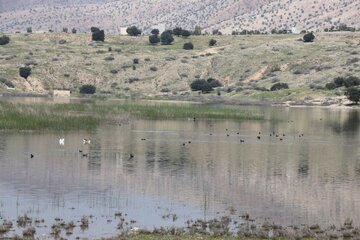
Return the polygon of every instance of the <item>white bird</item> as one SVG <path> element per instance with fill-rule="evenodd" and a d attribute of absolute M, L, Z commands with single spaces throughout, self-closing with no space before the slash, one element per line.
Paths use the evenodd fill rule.
<path fill-rule="evenodd" d="M 64 138 L 60 138 L 59 140 L 59 144 L 61 145 L 65 145 L 64 144 L 65 139 Z"/>
<path fill-rule="evenodd" d="M 84 146 L 86 144 L 90 144 L 91 142 L 91 140 L 89 139 L 85 139 L 84 137 L 83 142 Z"/>

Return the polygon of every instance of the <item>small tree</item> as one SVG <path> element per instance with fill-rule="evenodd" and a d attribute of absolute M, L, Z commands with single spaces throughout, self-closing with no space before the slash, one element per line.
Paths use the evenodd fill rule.
<path fill-rule="evenodd" d="M 85 84 L 87 85 L 83 85 L 80 87 L 80 91 L 79 92 L 83 94 L 94 94 L 96 92 L 96 88 L 95 86 L 90 84 Z"/>
<path fill-rule="evenodd" d="M 27 79 L 29 75 L 30 77 L 31 73 L 31 68 L 29 67 L 23 67 L 19 68 L 19 75 L 24 78 Z"/>
<path fill-rule="evenodd" d="M 77 33 L 77 30 L 74 28 L 72 28 L 72 33 L 75 34 Z"/>
<path fill-rule="evenodd" d="M 202 79 L 196 79 L 198 80 L 194 80 L 190 85 L 191 89 L 194 91 L 203 91 L 201 92 L 206 93 L 212 91 L 213 89 L 207 81 Z"/>
<path fill-rule="evenodd" d="M 182 35 L 183 29 L 181 27 L 178 27 L 174 28 L 172 32 L 173 32 L 174 35 L 180 37 L 178 36 Z"/>
<path fill-rule="evenodd" d="M 149 39 L 150 44 L 155 45 L 159 43 L 160 41 L 160 39 L 158 35 L 151 35 L 150 34 Z"/>
<path fill-rule="evenodd" d="M 195 28 L 193 34 L 194 35 L 201 35 L 202 31 L 201 27 L 199 26 L 195 26 Z"/>
<path fill-rule="evenodd" d="M 194 46 L 190 41 L 189 43 L 185 43 L 183 46 L 183 49 L 187 50 L 191 50 L 195 47 Z"/>
<path fill-rule="evenodd" d="M 128 28 L 127 27 L 126 32 L 129 34 L 127 35 L 133 36 L 137 36 L 141 34 L 143 32 L 135 26 L 133 26 Z"/>
<path fill-rule="evenodd" d="M 28 32 L 26 33 L 32 33 L 32 28 L 31 27 L 27 27 L 26 31 Z"/>
<path fill-rule="evenodd" d="M 360 85 L 360 79 L 354 76 L 351 76 L 347 77 L 344 81 L 344 86 L 347 88 Z"/>
<path fill-rule="evenodd" d="M 215 39 L 211 39 L 209 42 L 209 46 L 215 46 L 217 42 Z"/>
<path fill-rule="evenodd" d="M 314 34 L 312 32 L 305 34 L 303 37 L 303 41 L 307 43 L 308 42 L 313 42 L 315 38 Z"/>
<path fill-rule="evenodd" d="M 91 27 L 91 29 L 90 29 L 92 33 L 100 31 L 101 30 L 97 27 Z"/>
<path fill-rule="evenodd" d="M 360 89 L 355 87 L 351 87 L 349 88 L 348 88 L 346 92 L 345 93 L 345 94 L 350 101 L 355 102 L 355 104 L 359 104 L 358 103 L 360 100 Z"/>
<path fill-rule="evenodd" d="M 275 83 L 271 88 L 270 90 L 273 91 L 275 91 L 283 89 L 289 89 L 288 84 L 284 83 Z"/>
<path fill-rule="evenodd" d="M 0 38 L 0 45 L 5 45 L 9 43 L 10 42 L 10 38 L 8 36 L 4 35 L 1 37 Z"/>
<path fill-rule="evenodd" d="M 159 33 L 159 29 L 152 29 L 151 34 L 156 35 L 160 34 Z"/>
<path fill-rule="evenodd" d="M 104 42 L 105 38 L 105 35 L 104 30 L 100 30 L 98 31 L 94 30 L 96 31 L 92 32 L 92 40 L 95 41 L 100 41 Z"/>
<path fill-rule="evenodd" d="M 161 43 L 164 45 L 170 45 L 174 40 L 174 39 L 171 33 L 167 31 L 166 31 L 162 33 L 160 37 Z"/>
<path fill-rule="evenodd" d="M 63 27 L 63 30 L 62 30 L 64 33 L 68 33 L 68 28 L 67 27 Z"/>
<path fill-rule="evenodd" d="M 183 37 L 187 37 L 191 36 L 191 32 L 187 30 L 182 30 L 181 34 Z"/>

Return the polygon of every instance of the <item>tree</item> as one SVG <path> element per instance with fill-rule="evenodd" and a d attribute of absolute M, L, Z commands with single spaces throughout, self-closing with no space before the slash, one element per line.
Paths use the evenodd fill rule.
<path fill-rule="evenodd" d="M 27 79 L 29 75 L 30 77 L 31 73 L 31 68 L 29 67 L 23 67 L 19 68 L 19 75 L 24 78 Z"/>
<path fill-rule="evenodd" d="M 27 31 L 26 29 L 27 33 L 32 33 L 32 28 L 31 27 L 27 27 Z"/>
<path fill-rule="evenodd" d="M 344 81 L 344 86 L 347 88 L 360 85 L 360 79 L 354 76 L 351 76 L 347 77 Z"/>
<path fill-rule="evenodd" d="M 162 33 L 160 37 L 161 43 L 164 45 L 170 45 L 174 40 L 174 39 L 171 33 L 167 31 L 166 31 Z"/>
<path fill-rule="evenodd" d="M 212 31 L 212 35 L 222 35 L 222 33 L 223 32 L 219 31 L 219 29 L 215 29 Z"/>
<path fill-rule="evenodd" d="M 215 39 L 211 39 L 209 42 L 209 46 L 215 46 L 217 42 Z"/>
<path fill-rule="evenodd" d="M 96 27 L 91 27 L 91 29 L 90 29 L 92 33 L 99 31 L 100 31 L 100 29 Z"/>
<path fill-rule="evenodd" d="M 95 41 L 100 41 L 104 42 L 105 38 L 105 35 L 104 30 L 97 30 L 99 31 L 94 30 L 96 31 L 92 32 L 92 40 Z"/>
<path fill-rule="evenodd" d="M 72 33 L 75 34 L 77 33 L 77 30 L 74 28 L 72 28 Z"/>
<path fill-rule="evenodd" d="M 180 37 L 178 36 L 182 35 L 183 29 L 181 27 L 178 27 L 174 28 L 172 32 L 173 32 L 174 35 Z"/>
<path fill-rule="evenodd" d="M 207 81 L 202 79 L 196 79 L 198 80 L 194 80 L 190 85 L 191 89 L 194 91 L 202 91 L 203 93 L 207 93 L 213 90 L 213 89 Z"/>
<path fill-rule="evenodd" d="M 187 30 L 183 30 L 181 33 L 182 36 L 185 37 L 189 37 L 191 34 L 191 32 Z"/>
<path fill-rule="evenodd" d="M 151 34 L 156 35 L 160 34 L 159 33 L 159 29 L 152 29 Z"/>
<path fill-rule="evenodd" d="M 201 35 L 202 31 L 201 27 L 199 26 L 195 26 L 195 28 L 193 34 L 194 35 Z"/>
<path fill-rule="evenodd" d="M 1 37 L 0 38 L 0 45 L 5 45 L 9 43 L 10 42 L 10 38 L 8 36 L 4 35 Z"/>
<path fill-rule="evenodd" d="M 283 89 L 289 89 L 288 84 L 284 83 L 277 83 L 273 85 L 270 90 L 273 91 L 275 91 Z"/>
<path fill-rule="evenodd" d="M 312 32 L 305 34 L 303 37 L 303 41 L 307 43 L 309 42 L 313 42 L 315 38 L 314 34 Z"/>
<path fill-rule="evenodd" d="M 190 41 L 189 43 L 185 43 L 183 46 L 183 49 L 187 50 L 191 50 L 195 47 L 194 46 Z"/>
<path fill-rule="evenodd" d="M 158 35 L 151 35 L 150 34 L 149 39 L 150 44 L 156 45 L 157 44 L 160 42 L 160 39 Z"/>
<path fill-rule="evenodd" d="M 64 33 L 68 33 L 68 28 L 67 27 L 63 27 L 63 30 L 62 30 Z"/>
<path fill-rule="evenodd" d="M 129 34 L 127 35 L 133 36 L 137 36 L 141 34 L 143 32 L 135 26 L 133 26 L 128 28 L 127 27 L 126 32 Z"/>
<path fill-rule="evenodd" d="M 359 104 L 358 103 L 360 100 L 360 89 L 355 87 L 351 87 L 349 88 L 348 88 L 346 92 L 345 93 L 345 94 L 350 101 L 355 102 L 355 104 Z"/>
<path fill-rule="evenodd" d="M 85 84 L 87 85 L 83 85 L 80 87 L 80 91 L 79 92 L 83 94 L 94 94 L 96 92 L 96 88 L 95 86 L 90 84 Z"/>

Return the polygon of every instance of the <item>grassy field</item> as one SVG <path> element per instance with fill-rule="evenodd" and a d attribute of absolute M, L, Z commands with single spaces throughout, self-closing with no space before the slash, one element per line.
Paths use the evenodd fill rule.
<path fill-rule="evenodd" d="M 70 89 L 75 96 L 82 84 L 96 84 L 98 97 L 148 97 L 153 98 L 171 96 L 184 98 L 199 95 L 191 92 L 189 86 L 192 81 L 198 78 L 206 79 L 211 77 L 220 80 L 224 86 L 220 91 L 221 98 L 237 100 L 241 99 L 290 101 L 335 98 L 343 95 L 343 89 L 329 91 L 323 89 L 326 83 L 330 82 L 336 77 L 350 75 L 360 77 L 360 33 L 318 33 L 314 43 L 304 43 L 299 40 L 303 35 L 267 35 L 245 36 L 193 36 L 189 38 L 175 37 L 174 45 L 166 46 L 161 45 L 155 46 L 149 45 L 147 36 L 136 37 L 107 35 L 104 43 L 91 43 L 90 34 L 40 33 L 31 34 L 9 34 L 11 41 L 8 45 L 0 46 L 0 77 L 15 83 L 15 90 L 8 90 L 4 84 L 0 83 L 0 92 L 32 92 L 49 93 L 53 88 Z M 28 64 L 32 69 L 32 75 L 26 80 L 18 76 L 18 67 Z M 273 92 L 267 91 L 276 82 L 287 83 L 291 89 Z M 181 49 L 185 42 L 192 42 L 196 48 L 189 51 Z M 217 39 L 216 47 L 209 47 L 208 43 L 211 38 Z M 59 40 L 66 40 L 66 44 L 59 44 Z M 138 59 L 140 63 L 134 63 L 134 59 Z M 217 95 L 215 92 L 207 95 Z"/>
<path fill-rule="evenodd" d="M 144 119 L 224 119 L 251 120 L 263 120 L 263 115 L 247 110 L 242 110 L 234 106 L 230 106 L 219 108 L 219 107 L 194 104 L 173 104 L 159 103 L 155 104 L 137 103 L 106 103 L 62 104 L 45 103 L 37 104 L 20 104 L 0 102 L 0 129 L 7 130 L 42 130 L 46 129 L 53 130 L 68 130 L 81 129 L 90 130 L 95 128 L 101 123 L 119 123 L 125 119 L 127 120 L 132 117 Z"/>

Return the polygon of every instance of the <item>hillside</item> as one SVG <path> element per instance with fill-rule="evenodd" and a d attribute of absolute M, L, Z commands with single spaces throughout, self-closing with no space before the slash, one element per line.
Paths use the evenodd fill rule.
<path fill-rule="evenodd" d="M 107 36 L 105 43 L 90 42 L 90 34 L 47 33 L 45 34 L 10 34 L 11 42 L 7 45 L 0 46 L 0 78 L 10 81 L 15 85 L 15 90 L 8 90 L 5 84 L 0 83 L 1 92 L 16 92 L 47 93 L 55 88 L 71 89 L 73 94 L 77 94 L 82 84 L 94 84 L 97 88 L 97 93 L 115 97 L 145 96 L 150 97 L 182 97 L 199 96 L 190 90 L 190 83 L 196 79 L 216 78 L 225 86 L 220 91 L 221 97 L 228 99 L 284 101 L 305 101 L 319 99 L 323 102 L 334 102 L 338 96 L 343 96 L 344 89 L 325 90 L 324 86 L 338 76 L 353 76 L 360 77 L 360 33 L 326 33 L 318 34 L 315 43 L 305 43 L 299 41 L 300 35 L 215 36 L 218 43 L 216 47 L 208 47 L 210 36 L 194 36 L 188 39 L 176 37 L 173 46 L 149 46 L 147 37 Z M 19 67 L 26 65 L 32 67 L 32 75 L 26 80 L 19 76 Z M 272 85 L 279 82 L 288 83 L 290 90 L 268 91 Z M 183 44 L 189 41 L 195 44 L 195 49 L 188 51 L 182 49 Z M 203 95 L 217 97 L 217 92 Z M 65 44 L 59 44 L 59 40 L 66 40 Z"/>
<path fill-rule="evenodd" d="M 30 25 L 34 31 L 49 31 L 47 30 L 61 31 L 63 27 L 76 28 L 82 32 L 88 32 L 91 26 L 98 26 L 110 33 L 119 33 L 121 28 L 136 25 L 146 31 L 161 24 L 167 28 L 179 26 L 193 30 L 196 25 L 201 26 L 205 31 L 210 32 L 214 29 L 219 29 L 226 34 L 233 31 L 252 30 L 270 31 L 275 28 L 279 29 L 318 30 L 322 30 L 326 27 L 343 23 L 360 29 L 360 2 L 356 0 L 332 0 L 328 1 L 322 0 L 315 1 L 311 0 L 226 0 L 222 1 L 210 0 L 189 0 L 179 1 L 157 0 L 152 1 L 142 0 L 78 0 L 74 1 L 46 0 L 32 0 L 28 1 L 22 0 L 2 0 L 0 4 L 0 19 L 2 23 L 0 27 L 0 32 L 13 32 L 17 31 L 24 32 Z"/>

